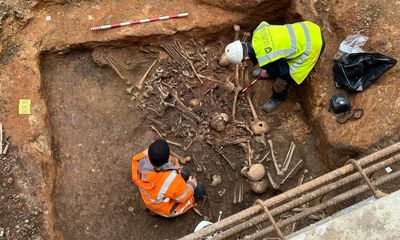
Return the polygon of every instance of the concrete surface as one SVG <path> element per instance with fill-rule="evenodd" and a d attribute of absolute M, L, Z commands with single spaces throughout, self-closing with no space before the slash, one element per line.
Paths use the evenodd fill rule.
<path fill-rule="evenodd" d="M 345 209 L 338 213 L 326 219 L 294 233 L 286 238 L 292 240 L 368 240 L 389 240 L 400 239 L 400 191 L 398 191 L 393 193 L 375 201 L 371 199 L 362 202 L 352 207 Z"/>

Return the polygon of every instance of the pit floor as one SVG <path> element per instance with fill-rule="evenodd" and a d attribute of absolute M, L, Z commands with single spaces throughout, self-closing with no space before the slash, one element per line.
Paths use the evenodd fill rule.
<path fill-rule="evenodd" d="M 53 197 L 56 213 L 56 226 L 59 237 L 66 239 L 175 239 L 190 233 L 202 218 L 191 211 L 176 219 L 165 219 L 151 215 L 144 208 L 137 190 L 131 180 L 131 157 L 146 147 L 157 137 L 153 132 L 140 109 L 132 109 L 132 102 L 125 92 L 126 84 L 110 67 L 100 67 L 92 61 L 91 50 L 80 50 L 61 55 L 55 54 L 45 54 L 41 60 L 41 72 L 44 86 L 43 93 L 46 98 L 53 137 L 53 152 L 57 167 L 56 185 Z M 283 160 L 291 140 L 296 142 L 297 149 L 293 158 L 306 160 L 298 174 L 289 179 L 285 190 L 296 186 L 300 173 L 307 169 L 305 181 L 328 172 L 315 149 L 313 136 L 295 93 L 298 89 L 292 89 L 288 99 L 273 113 L 267 115 L 258 110 L 261 119 L 265 119 L 269 124 L 271 129 L 266 138 L 273 140 L 277 157 Z M 251 191 L 247 180 L 239 176 L 245 187 L 244 203 L 232 205 L 233 184 L 228 179 L 225 172 L 212 161 L 206 161 L 206 168 L 221 175 L 223 180 L 217 188 L 207 187 L 210 200 L 201 211 L 213 221 L 217 220 L 219 210 L 223 211 L 222 218 L 226 217 L 252 205 L 257 198 L 265 199 L 281 192 L 270 190 L 262 195 L 254 195 Z M 266 81 L 254 87 L 254 104 L 259 107 L 269 94 L 273 81 Z M 204 173 L 195 173 L 198 179 L 209 185 Z M 224 197 L 218 197 L 218 190 L 226 190 Z M 308 225 L 306 221 L 297 226 Z M 271 160 L 267 165 L 272 169 Z M 201 146 L 200 152 L 196 151 L 196 155 L 201 155 Z M 193 167 L 191 162 L 188 167 Z"/>

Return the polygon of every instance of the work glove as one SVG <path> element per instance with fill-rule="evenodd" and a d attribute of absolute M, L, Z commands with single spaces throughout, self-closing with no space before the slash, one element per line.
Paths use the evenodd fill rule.
<path fill-rule="evenodd" d="M 264 80 L 268 79 L 269 76 L 268 75 L 265 70 L 259 68 L 259 69 L 254 70 L 252 73 L 252 77 L 255 78 L 255 79 L 260 77 L 261 76 L 260 80 L 261 79 Z"/>

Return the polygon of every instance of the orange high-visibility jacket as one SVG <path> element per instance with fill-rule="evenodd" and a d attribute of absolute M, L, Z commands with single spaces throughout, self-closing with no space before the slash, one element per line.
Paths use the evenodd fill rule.
<path fill-rule="evenodd" d="M 180 167 L 178 161 L 178 159 L 172 156 L 169 157 L 169 162 L 165 164 L 161 167 L 162 171 L 155 171 L 148 157 L 148 149 L 136 155 L 132 159 L 132 178 L 134 183 L 138 186 L 143 200 L 147 208 L 157 214 L 166 217 L 174 217 L 182 214 L 193 207 L 195 201 L 193 196 L 194 190 L 192 185 L 185 182 L 181 175 L 179 173 Z"/>

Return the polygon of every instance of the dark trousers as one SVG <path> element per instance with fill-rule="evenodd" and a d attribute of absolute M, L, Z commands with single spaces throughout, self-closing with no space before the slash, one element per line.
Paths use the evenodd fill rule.
<path fill-rule="evenodd" d="M 290 75 L 289 72 L 289 66 L 286 61 L 284 62 L 279 62 L 279 67 L 281 70 L 280 76 L 276 78 L 272 90 L 272 94 L 271 98 L 282 101 L 283 100 L 287 97 L 289 88 L 291 83 L 294 81 Z M 322 37 L 322 45 L 319 57 L 319 59 L 325 50 L 325 46 L 326 47 L 323 35 L 321 35 Z"/>
<path fill-rule="evenodd" d="M 290 83 L 292 81 L 280 78 L 277 78 L 274 83 L 272 90 L 272 94 L 271 98 L 282 101 L 283 100 L 287 97 Z"/>
<path fill-rule="evenodd" d="M 199 182 L 198 182 L 196 187 L 194 190 L 194 197 L 196 202 L 202 200 L 203 196 L 206 195 L 205 185 Z M 191 172 L 189 168 L 185 166 L 184 166 L 180 173 L 182 177 L 185 181 L 188 181 Z"/>

